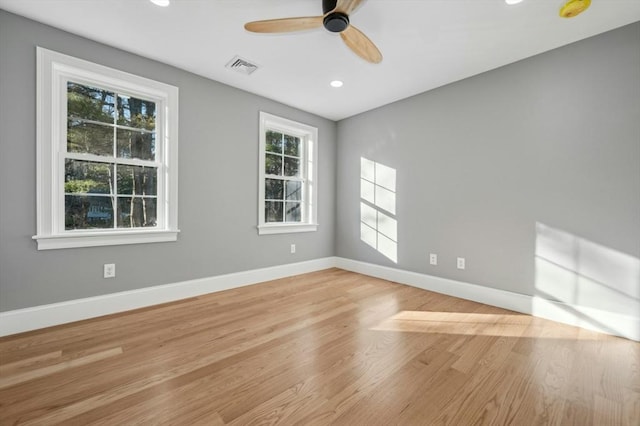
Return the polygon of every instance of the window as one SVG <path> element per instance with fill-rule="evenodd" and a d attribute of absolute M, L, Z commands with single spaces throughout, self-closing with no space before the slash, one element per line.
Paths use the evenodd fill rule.
<path fill-rule="evenodd" d="M 37 180 L 38 226 L 36 238 L 39 250 L 75 247 L 170 241 L 177 240 L 177 114 L 178 88 L 43 49 L 38 47 L 38 155 Z"/>
<path fill-rule="evenodd" d="M 265 234 L 315 231 L 317 227 L 316 219 L 317 211 L 317 162 L 317 128 L 261 112 L 260 117 L 259 223 L 258 228 L 259 234 Z"/>

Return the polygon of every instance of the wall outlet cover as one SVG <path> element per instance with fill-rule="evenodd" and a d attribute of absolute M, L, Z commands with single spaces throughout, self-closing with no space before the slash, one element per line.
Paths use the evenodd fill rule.
<path fill-rule="evenodd" d="M 115 266 L 115 264 L 104 264 L 103 271 L 103 277 L 106 278 L 114 278 L 116 273 Z"/>

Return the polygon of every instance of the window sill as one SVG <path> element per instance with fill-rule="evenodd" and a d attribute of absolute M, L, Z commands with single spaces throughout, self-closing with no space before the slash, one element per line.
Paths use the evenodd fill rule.
<path fill-rule="evenodd" d="M 291 233 L 308 232 L 313 232 L 317 230 L 318 226 L 317 224 L 264 224 L 258 226 L 258 235 L 277 234 Z"/>
<path fill-rule="evenodd" d="M 82 232 L 59 235 L 33 236 L 32 238 L 37 241 L 38 250 L 61 249 L 83 247 L 89 247 L 132 244 L 151 243 L 176 241 L 179 230 L 154 230 L 150 231 L 138 231 L 102 232 Z"/>

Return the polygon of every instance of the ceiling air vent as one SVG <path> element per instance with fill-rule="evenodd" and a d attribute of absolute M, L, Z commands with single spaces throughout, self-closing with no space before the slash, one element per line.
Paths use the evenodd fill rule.
<path fill-rule="evenodd" d="M 249 61 L 238 56 L 236 56 L 226 64 L 226 68 L 228 68 L 243 74 L 249 75 L 259 68 L 257 65 L 250 62 Z"/>

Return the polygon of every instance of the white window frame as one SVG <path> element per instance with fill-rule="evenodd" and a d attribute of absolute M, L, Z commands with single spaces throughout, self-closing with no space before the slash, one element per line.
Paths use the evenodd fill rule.
<path fill-rule="evenodd" d="M 176 241 L 178 233 L 178 87 L 176 87 L 38 47 L 37 52 L 37 234 L 32 238 L 37 241 L 38 250 Z M 69 80 L 112 90 L 156 102 L 157 119 L 156 140 L 159 158 L 157 198 L 157 226 L 150 228 L 65 230 L 64 167 L 67 139 L 67 84 Z"/>
<path fill-rule="evenodd" d="M 315 127 L 277 116 L 264 112 L 260 112 L 259 127 L 259 176 L 258 231 L 259 235 L 316 231 L 318 227 L 317 218 L 317 199 L 318 189 L 317 185 L 318 131 Z M 300 167 L 303 182 L 302 199 L 302 221 L 297 223 L 285 222 L 265 222 L 265 180 L 268 176 L 265 173 L 266 143 L 266 133 L 270 129 L 300 138 L 302 154 Z"/>

